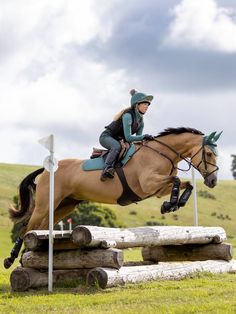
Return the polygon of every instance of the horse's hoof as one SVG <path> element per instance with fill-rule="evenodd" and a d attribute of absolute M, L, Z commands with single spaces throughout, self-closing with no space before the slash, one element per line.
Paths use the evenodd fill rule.
<path fill-rule="evenodd" d="M 4 268 L 6 269 L 10 268 L 13 263 L 13 262 L 11 258 L 8 258 L 4 259 Z"/>
<path fill-rule="evenodd" d="M 163 214 L 168 213 L 172 211 L 172 204 L 169 202 L 166 201 L 162 204 L 161 209 L 161 214 Z"/>
<path fill-rule="evenodd" d="M 172 209 L 172 212 L 174 212 L 178 210 L 179 208 L 177 204 L 176 207 L 175 205 Z"/>

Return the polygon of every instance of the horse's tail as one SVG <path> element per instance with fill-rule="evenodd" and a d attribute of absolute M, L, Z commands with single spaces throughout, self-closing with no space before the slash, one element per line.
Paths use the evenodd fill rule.
<path fill-rule="evenodd" d="M 12 206 L 9 209 L 10 218 L 16 223 L 22 220 L 22 219 L 28 211 L 32 203 L 33 199 L 33 193 L 35 192 L 36 186 L 35 182 L 34 181 L 37 176 L 44 171 L 44 168 L 41 168 L 31 173 L 22 180 L 19 187 L 19 199 L 20 209 L 17 209 Z"/>

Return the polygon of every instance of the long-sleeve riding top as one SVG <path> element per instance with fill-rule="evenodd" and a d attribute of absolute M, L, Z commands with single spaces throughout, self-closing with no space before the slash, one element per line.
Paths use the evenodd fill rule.
<path fill-rule="evenodd" d="M 113 137 L 113 138 L 118 140 L 123 138 L 124 139 L 128 142 L 139 141 L 143 140 L 144 136 L 142 134 L 144 126 L 143 118 L 142 116 L 137 110 L 133 109 L 127 109 L 129 110 L 125 110 L 125 111 L 119 119 L 114 121 L 107 126 L 105 127 L 107 132 Z"/>

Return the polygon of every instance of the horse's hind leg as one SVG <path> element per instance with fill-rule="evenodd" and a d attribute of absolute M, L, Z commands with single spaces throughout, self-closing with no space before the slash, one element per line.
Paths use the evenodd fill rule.
<path fill-rule="evenodd" d="M 71 212 L 73 212 L 75 208 L 81 201 L 76 200 L 68 198 L 66 198 L 61 202 L 57 208 L 54 213 L 54 224 L 55 224 L 61 221 L 64 217 L 68 216 Z M 39 229 L 43 230 L 47 230 L 49 227 L 49 221 L 48 216 L 44 218 L 39 227 Z"/>
<path fill-rule="evenodd" d="M 33 212 L 31 217 L 28 223 L 26 231 L 27 232 L 31 230 L 48 229 L 49 223 L 49 201 L 45 202 L 36 203 L 36 205 Z M 57 208 L 61 201 L 62 200 L 55 199 L 54 202 L 54 210 Z M 42 228 L 42 224 L 43 222 L 47 222 L 44 228 Z"/>
<path fill-rule="evenodd" d="M 18 237 L 17 240 L 16 240 L 12 250 L 11 249 L 10 257 L 5 258 L 4 261 L 4 268 L 8 269 L 9 268 L 10 268 L 12 264 L 13 264 L 15 260 L 18 256 L 21 248 L 22 247 L 23 239 L 20 237 Z"/>

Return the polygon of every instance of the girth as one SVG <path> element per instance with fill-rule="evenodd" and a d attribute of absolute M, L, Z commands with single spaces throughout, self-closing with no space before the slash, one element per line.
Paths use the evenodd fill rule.
<path fill-rule="evenodd" d="M 138 202 L 142 200 L 137 194 L 132 191 L 128 184 L 122 167 L 116 167 L 115 169 L 118 176 L 121 182 L 123 188 L 123 192 L 121 196 L 118 198 L 117 203 L 120 205 L 125 206 L 135 202 Z"/>

